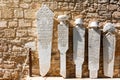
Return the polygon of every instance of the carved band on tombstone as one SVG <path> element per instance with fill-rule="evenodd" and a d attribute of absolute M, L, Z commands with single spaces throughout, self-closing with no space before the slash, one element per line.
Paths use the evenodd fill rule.
<path fill-rule="evenodd" d="M 76 77 L 81 78 L 82 76 L 82 67 L 84 60 L 85 45 L 85 29 L 82 24 L 83 24 L 82 19 L 81 18 L 77 18 L 75 21 L 76 26 L 75 27 L 73 30 L 73 57 L 74 55 L 73 59 L 74 57 L 74 61 L 76 68 Z"/>
<path fill-rule="evenodd" d="M 53 19 L 54 15 L 52 11 L 45 5 L 42 5 L 41 9 L 38 10 L 37 15 L 37 25 L 38 39 L 38 48 L 39 60 L 40 72 L 41 76 L 45 76 L 49 70 L 50 66 L 51 56 L 52 40 L 53 26 Z"/>
<path fill-rule="evenodd" d="M 66 24 L 66 20 L 68 20 L 68 16 L 66 15 L 60 15 L 59 14 L 58 19 L 60 22 L 60 24 L 58 26 L 58 48 L 60 52 L 60 71 L 61 77 L 62 75 L 65 79 L 66 75 L 66 53 L 68 49 L 68 39 L 69 33 L 68 32 L 69 28 L 67 27 L 69 27 L 67 23 Z"/>
<path fill-rule="evenodd" d="M 115 29 L 115 28 L 113 24 L 111 23 L 106 23 L 104 27 L 103 26 L 103 31 L 105 34 L 103 36 L 103 56 L 104 70 L 104 75 L 112 78 L 113 77 L 114 67 L 115 52 L 116 40 L 115 33 L 114 35 Z"/>
<path fill-rule="evenodd" d="M 100 38 L 101 32 L 98 27 L 98 23 L 95 21 L 94 21 L 89 24 L 88 37 L 88 62 L 89 72 L 90 78 L 97 78 L 98 74 L 99 64 L 100 48 Z"/>

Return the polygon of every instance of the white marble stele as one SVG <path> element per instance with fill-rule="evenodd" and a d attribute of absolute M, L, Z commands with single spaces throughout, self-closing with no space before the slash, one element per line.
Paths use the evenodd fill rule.
<path fill-rule="evenodd" d="M 103 56 L 104 70 L 104 75 L 112 78 L 114 73 L 113 74 L 114 70 L 114 63 L 115 53 L 116 39 L 114 32 L 115 32 L 115 28 L 113 24 L 111 23 L 106 23 L 103 28 L 103 32 L 105 33 L 103 36 Z"/>
<path fill-rule="evenodd" d="M 84 61 L 85 47 L 85 29 L 82 24 L 83 24 L 82 19 L 81 18 L 77 18 L 75 21 L 76 26 L 73 28 L 73 57 L 75 65 L 76 69 L 75 67 L 76 71 L 75 69 L 76 76 L 77 78 L 81 78 L 82 76 L 82 66 Z"/>
<path fill-rule="evenodd" d="M 101 37 L 101 32 L 98 27 L 98 23 L 95 21 L 94 21 L 89 24 L 88 37 L 88 65 L 90 78 L 97 78 L 98 77 L 99 63 L 100 49 L 100 37 L 101 39 L 100 35 Z"/>
<path fill-rule="evenodd" d="M 66 15 L 60 15 L 59 14 L 58 19 L 60 22 L 60 24 L 58 24 L 58 48 L 60 52 L 60 75 L 65 78 L 66 78 L 66 53 L 68 49 L 68 40 L 69 34 L 68 30 L 69 32 L 68 23 L 67 25 L 66 20 L 68 20 L 68 16 Z"/>
<path fill-rule="evenodd" d="M 39 61 L 40 72 L 41 76 L 45 76 L 49 70 L 50 69 L 51 55 L 52 41 L 53 26 L 53 21 L 54 15 L 52 11 L 45 5 L 41 5 L 43 6 L 38 10 L 37 15 L 37 25 L 38 39 L 38 47 Z"/>

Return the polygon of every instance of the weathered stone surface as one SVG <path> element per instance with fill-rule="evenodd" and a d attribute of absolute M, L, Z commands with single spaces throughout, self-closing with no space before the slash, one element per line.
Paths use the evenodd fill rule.
<path fill-rule="evenodd" d="M 88 58 L 89 56 L 88 61 L 89 62 L 88 65 L 90 72 L 89 71 L 90 75 L 89 73 L 91 79 L 92 78 L 97 78 L 98 77 L 99 63 L 100 47 L 100 33 L 101 35 L 100 29 L 99 31 L 96 27 L 95 29 L 89 29 L 89 33 L 88 37 L 89 35 L 88 40 Z M 96 45 L 97 43 L 97 47 Z"/>
<path fill-rule="evenodd" d="M 27 37 L 28 35 L 28 31 L 26 30 L 17 30 L 16 35 L 18 37 Z"/>
<path fill-rule="evenodd" d="M 29 4 L 25 3 L 19 5 L 21 6 L 19 7 L 24 8 L 29 8 Z"/>
<path fill-rule="evenodd" d="M 82 65 L 84 61 L 84 57 L 85 47 L 85 29 L 82 25 L 80 26 L 77 27 L 77 25 L 73 30 L 73 42 L 74 46 L 73 49 L 74 53 L 73 51 L 74 60 L 76 67 L 76 77 L 77 77 L 81 78 L 82 76 Z"/>
<path fill-rule="evenodd" d="M 13 18 L 13 9 L 5 7 L 2 9 L 2 18 L 9 18 L 7 19 L 12 18 Z"/>
<path fill-rule="evenodd" d="M 116 3 L 120 0 L 110 0 L 110 3 Z"/>
<path fill-rule="evenodd" d="M 13 29 L 5 29 L 4 32 L 4 34 L 5 32 L 4 37 L 12 38 L 15 37 L 15 30 Z"/>
<path fill-rule="evenodd" d="M 31 19 L 35 19 L 35 13 L 36 11 L 32 9 L 27 9 L 29 10 L 24 10 L 24 17 L 29 19 L 33 18 Z"/>
<path fill-rule="evenodd" d="M 113 77 L 114 65 L 115 53 L 116 39 L 115 34 L 112 33 L 115 32 L 115 29 L 113 24 L 111 23 L 106 23 L 104 27 L 103 28 L 103 32 L 107 32 L 107 33 L 103 35 L 103 58 L 104 62 L 103 60 L 104 64 L 104 75 L 112 78 Z"/>
<path fill-rule="evenodd" d="M 31 21 L 30 20 L 20 19 L 19 22 L 19 27 L 31 27 Z"/>
<path fill-rule="evenodd" d="M 23 18 L 23 9 L 22 8 L 18 8 L 14 10 L 14 17 L 17 18 Z"/>
<path fill-rule="evenodd" d="M 37 28 L 38 32 L 37 30 L 38 34 L 38 47 L 39 61 L 40 72 L 41 76 L 45 76 L 49 70 L 50 68 L 51 53 L 52 43 L 52 38 L 53 24 L 53 17 L 54 15 L 52 11 L 45 5 L 44 4 L 41 8 L 41 9 L 38 10 L 37 17 Z"/>
<path fill-rule="evenodd" d="M 6 27 L 7 27 L 7 21 L 0 21 L 0 28 L 3 27 L 1 28 Z"/>
<path fill-rule="evenodd" d="M 69 34 L 68 30 L 69 28 L 67 27 L 69 27 L 67 23 L 66 24 L 66 20 L 68 20 L 68 16 L 66 15 L 61 15 L 59 16 L 58 17 L 58 18 L 60 22 L 60 24 L 58 26 L 58 48 L 60 52 L 60 75 L 64 77 L 65 78 L 67 76 L 66 71 L 66 53 L 68 49 L 68 38 Z"/>
<path fill-rule="evenodd" d="M 106 11 L 108 7 L 108 5 L 106 4 L 101 4 L 103 5 L 99 4 L 98 5 L 98 10 Z"/>
<path fill-rule="evenodd" d="M 17 27 L 18 26 L 18 22 L 16 21 L 9 21 L 8 23 L 8 27 Z"/>
<path fill-rule="evenodd" d="M 117 12 L 117 11 L 113 13 L 112 16 L 114 18 L 118 18 L 119 20 L 120 16 L 120 12 Z"/>
<path fill-rule="evenodd" d="M 4 35 L 4 31 L 2 29 L 0 32 L 0 37 L 1 39 Z"/>
<path fill-rule="evenodd" d="M 36 43 L 34 42 L 29 42 L 25 44 L 25 47 L 30 48 L 31 48 L 32 51 L 35 51 L 36 49 Z"/>
<path fill-rule="evenodd" d="M 24 0 L 24 2 L 31 2 L 33 0 Z"/>
<path fill-rule="evenodd" d="M 118 6 L 119 5 L 111 4 L 108 6 L 108 10 L 114 11 L 112 10 L 117 10 Z"/>
<path fill-rule="evenodd" d="M 98 0 L 98 3 L 105 3 L 109 2 L 109 0 Z"/>
<path fill-rule="evenodd" d="M 2 15 L 1 16 L 2 13 L 0 9 L 0 19 Z"/>

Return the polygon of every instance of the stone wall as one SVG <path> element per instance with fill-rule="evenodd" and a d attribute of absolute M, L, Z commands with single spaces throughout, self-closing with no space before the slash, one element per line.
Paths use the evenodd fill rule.
<path fill-rule="evenodd" d="M 72 30 L 74 26 L 73 22 L 74 22 L 75 17 L 81 14 L 84 20 L 84 26 L 87 27 L 90 20 L 94 19 L 99 20 L 101 29 L 105 22 L 110 22 L 108 21 L 115 23 L 118 29 L 120 29 L 120 0 L 0 0 L 0 78 L 2 79 L 9 78 L 19 80 L 16 78 L 19 78 L 21 71 L 21 66 L 23 66 L 26 58 L 27 53 L 28 55 L 28 50 L 25 48 L 30 45 L 33 49 L 32 53 L 33 63 L 33 74 L 39 76 L 39 68 L 38 61 L 37 46 L 36 21 L 36 14 L 37 10 L 41 7 L 42 4 L 46 4 L 53 10 L 55 15 L 54 19 L 53 40 L 53 46 L 52 53 L 51 66 L 50 70 L 47 75 L 48 76 L 60 76 L 59 72 L 60 70 L 59 65 L 60 67 L 60 63 L 59 52 L 57 46 L 57 26 L 59 22 L 57 20 L 57 16 L 61 14 L 66 14 L 70 16 L 69 22 L 70 26 L 69 45 L 69 49 L 67 52 L 67 77 L 74 77 L 75 75 L 75 67 L 73 61 L 73 45 L 72 38 L 73 38 L 72 34 Z M 117 38 L 116 53 L 115 62 L 114 77 L 120 77 L 120 35 L 118 34 L 117 33 Z M 83 77 L 88 77 L 88 66 L 87 59 L 88 61 L 87 54 L 87 46 L 85 55 L 86 53 L 85 61 L 83 67 Z M 101 51 L 100 64 L 99 77 L 105 77 L 103 74 L 103 67 L 102 48 Z M 25 71 L 24 74 L 28 74 Z M 10 72 L 14 72 L 13 74 Z"/>

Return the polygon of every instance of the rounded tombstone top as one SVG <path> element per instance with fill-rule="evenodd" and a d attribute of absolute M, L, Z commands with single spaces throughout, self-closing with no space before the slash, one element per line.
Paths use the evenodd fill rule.
<path fill-rule="evenodd" d="M 58 18 L 59 21 L 64 21 L 68 20 L 69 17 L 66 15 L 59 15 Z"/>
<path fill-rule="evenodd" d="M 83 22 L 82 18 L 79 18 L 75 19 L 75 24 L 83 24 Z"/>
<path fill-rule="evenodd" d="M 115 28 L 113 24 L 109 22 L 105 24 L 103 28 L 103 32 L 110 31 L 110 32 L 114 32 L 115 30 Z"/>
<path fill-rule="evenodd" d="M 93 21 L 89 23 L 89 27 L 94 27 L 95 28 L 96 26 L 96 29 L 99 25 L 97 21 Z"/>

